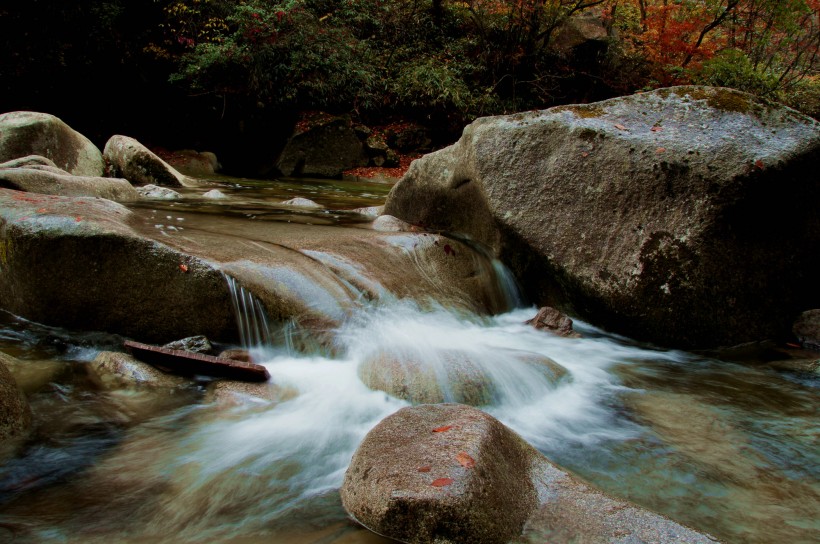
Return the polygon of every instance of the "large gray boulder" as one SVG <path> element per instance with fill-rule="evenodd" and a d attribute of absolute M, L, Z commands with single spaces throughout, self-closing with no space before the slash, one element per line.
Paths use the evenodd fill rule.
<path fill-rule="evenodd" d="M 105 164 L 100 150 L 87 138 L 71 128 L 59 118 L 49 114 L 25 111 L 15 111 L 0 115 L 0 163 L 32 155 L 39 155 L 52 161 L 57 167 L 74 175 L 96 177 L 103 176 Z"/>
<path fill-rule="evenodd" d="M 102 330 L 118 333 L 150 342 L 162 342 L 199 334 L 230 340 L 237 338 L 229 291 L 222 273 L 210 263 L 172 249 L 156 241 L 140 236 L 127 224 L 133 215 L 126 207 L 105 199 L 54 196 L 0 189 L 0 305 L 10 312 L 38 322 L 84 330 Z"/>
<path fill-rule="evenodd" d="M 298 129 L 288 140 L 277 161 L 277 168 L 284 176 L 308 176 L 332 178 L 341 176 L 342 172 L 353 167 L 366 165 L 368 161 L 363 144 L 351 126 L 350 119 L 345 117 L 335 117 L 327 119 L 320 119 L 306 127 Z"/>
<path fill-rule="evenodd" d="M 99 197 L 121 202 L 138 200 L 139 196 L 136 190 L 127 180 L 119 178 L 96 177 L 72 175 L 53 167 L 32 165 L 28 167 L 4 168 L 0 166 L 0 187 L 51 195 Z"/>
<path fill-rule="evenodd" d="M 508 543 L 524 532 L 538 542 L 591 542 L 712 543 L 711 538 L 637 506 L 611 498 L 556 467 L 519 436 L 490 415 L 474 408 L 457 404 L 428 404 L 399 410 L 383 420 L 369 432 L 355 453 L 347 470 L 341 490 L 342 503 L 349 515 L 373 532 L 407 543 L 467 544 Z"/>
<path fill-rule="evenodd" d="M 494 248 L 511 267 L 538 304 L 551 305 L 599 325 L 638 338 L 685 347 L 712 346 L 787 335 L 793 316 L 820 303 L 820 284 L 816 280 L 820 226 L 816 206 L 820 192 L 820 123 L 791 110 L 727 88 L 676 87 L 586 105 L 558 107 L 542 111 L 479 119 L 467 127 L 458 143 L 416 161 L 390 193 L 383 212 L 425 227 L 462 232 Z"/>
<path fill-rule="evenodd" d="M 168 187 L 180 187 L 192 185 L 184 175 L 177 171 L 166 162 L 135 139 L 121 135 L 115 135 L 110 138 L 104 148 L 103 154 L 113 176 L 121 176 L 137 186 L 148 185 L 156 185 Z"/>

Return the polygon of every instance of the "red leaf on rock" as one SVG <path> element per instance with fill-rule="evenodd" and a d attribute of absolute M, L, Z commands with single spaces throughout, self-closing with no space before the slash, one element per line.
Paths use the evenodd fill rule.
<path fill-rule="evenodd" d="M 650 130 L 653 132 L 659 132 L 663 130 L 662 127 L 658 126 L 653 126 Z"/>
<path fill-rule="evenodd" d="M 188 271 L 189 270 L 187 265 L 185 264 L 181 264 L 180 263 L 179 268 L 182 272 L 187 273 Z"/>
<path fill-rule="evenodd" d="M 37 210 L 37 213 L 46 213 L 47 211 L 47 209 L 45 208 L 41 208 Z"/>
<path fill-rule="evenodd" d="M 75 219 L 76 222 L 81 222 L 83 218 L 81 216 L 77 216 Z"/>
<path fill-rule="evenodd" d="M 451 429 L 452 429 L 452 425 L 448 425 L 440 427 L 433 429 L 432 433 L 433 432 L 436 433 L 445 432 Z"/>
<path fill-rule="evenodd" d="M 473 468 L 475 465 L 475 460 L 471 456 L 464 452 L 460 452 L 456 457 L 456 459 L 463 467 L 468 468 Z"/>
<path fill-rule="evenodd" d="M 455 481 L 451 478 L 438 478 L 431 483 L 432 486 L 437 487 L 445 487 L 450 485 Z"/>
<path fill-rule="evenodd" d="M 662 153 L 666 151 L 666 149 L 662 147 L 658 147 L 656 150 L 656 153 Z"/>
<path fill-rule="evenodd" d="M 431 467 L 429 466 L 418 467 L 418 472 L 422 473 L 426 473 L 431 471 Z"/>
<path fill-rule="evenodd" d="M 755 168 L 762 170 L 766 167 L 765 166 L 762 160 L 758 159 L 754 164 Z"/>
<path fill-rule="evenodd" d="M 589 156 L 589 152 L 583 152 L 582 151 L 581 155 L 584 159 L 585 158 Z"/>

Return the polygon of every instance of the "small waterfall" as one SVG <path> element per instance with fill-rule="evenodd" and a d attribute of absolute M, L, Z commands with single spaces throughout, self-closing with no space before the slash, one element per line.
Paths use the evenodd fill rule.
<path fill-rule="evenodd" d="M 242 348 L 249 349 L 263 347 L 268 347 L 272 345 L 272 339 L 266 313 L 260 301 L 251 293 L 239 284 L 236 279 L 224 273 L 232 298 L 232 303 L 237 320 Z"/>
<path fill-rule="evenodd" d="M 507 309 L 510 310 L 525 307 L 525 302 L 518 283 L 515 277 L 509 268 L 496 258 L 491 258 L 491 264 L 499 290 L 503 297 Z"/>

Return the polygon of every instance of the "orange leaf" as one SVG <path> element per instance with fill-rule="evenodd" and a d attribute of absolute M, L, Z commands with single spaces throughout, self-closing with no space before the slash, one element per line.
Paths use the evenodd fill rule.
<path fill-rule="evenodd" d="M 418 472 L 425 473 L 432 471 L 430 466 L 423 466 L 418 468 Z"/>
<path fill-rule="evenodd" d="M 463 467 L 468 468 L 473 468 L 475 465 L 475 460 L 471 456 L 464 452 L 457 453 L 456 459 Z"/>
<path fill-rule="evenodd" d="M 445 487 L 451 485 L 454 481 L 453 479 L 449 478 L 438 478 L 431 483 L 432 486 L 437 487 Z"/>
<path fill-rule="evenodd" d="M 440 427 L 433 429 L 433 431 L 431 432 L 437 433 L 444 432 L 448 431 L 453 428 L 452 425 L 448 425 Z"/>
<path fill-rule="evenodd" d="M 179 268 L 182 272 L 187 273 L 188 271 L 189 270 L 187 265 L 185 264 L 181 264 L 180 263 Z"/>
<path fill-rule="evenodd" d="M 621 124 L 614 124 L 614 127 L 620 130 L 625 131 L 628 129 L 623 125 Z"/>
<path fill-rule="evenodd" d="M 47 211 L 47 209 L 45 208 L 41 208 L 36 211 L 39 213 L 46 213 Z"/>
<path fill-rule="evenodd" d="M 584 159 L 585 158 L 589 156 L 589 152 L 583 152 L 582 151 L 581 155 Z"/>
<path fill-rule="evenodd" d="M 656 150 L 656 153 L 662 153 L 666 151 L 666 149 L 662 147 L 658 147 Z"/>

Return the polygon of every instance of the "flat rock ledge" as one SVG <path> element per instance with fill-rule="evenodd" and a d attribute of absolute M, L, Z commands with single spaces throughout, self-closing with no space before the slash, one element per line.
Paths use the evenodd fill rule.
<path fill-rule="evenodd" d="M 499 544 L 531 538 L 552 543 L 588 542 L 713 543 L 714 539 L 632 504 L 611 498 L 556 467 L 514 432 L 491 416 L 477 409 L 459 404 L 428 404 L 402 409 L 381 421 L 366 437 L 354 455 L 340 491 L 343 506 L 352 518 L 375 533 L 406 543 L 444 543 Z"/>

